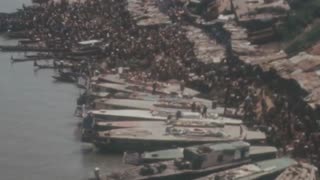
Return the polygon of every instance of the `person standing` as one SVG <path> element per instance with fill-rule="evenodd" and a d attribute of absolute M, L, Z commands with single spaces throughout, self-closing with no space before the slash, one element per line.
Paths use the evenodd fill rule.
<path fill-rule="evenodd" d="M 156 94 L 157 83 L 155 81 L 152 86 L 152 93 L 153 95 Z"/>
<path fill-rule="evenodd" d="M 192 112 L 196 112 L 196 103 L 194 101 L 191 105 L 191 110 Z"/>
<path fill-rule="evenodd" d="M 180 89 L 182 96 L 184 93 L 185 86 L 185 82 L 183 79 L 180 83 Z"/>
<path fill-rule="evenodd" d="M 207 118 L 207 106 L 204 105 L 202 109 L 202 116 L 205 118 Z"/>

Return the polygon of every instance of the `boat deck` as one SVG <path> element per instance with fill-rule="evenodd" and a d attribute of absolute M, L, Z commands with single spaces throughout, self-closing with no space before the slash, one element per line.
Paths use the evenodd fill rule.
<path fill-rule="evenodd" d="M 244 134 L 240 134 L 242 126 L 226 126 L 222 128 L 185 128 L 175 127 L 170 133 L 166 132 L 166 126 L 160 127 L 155 126 L 150 122 L 150 127 L 146 128 L 142 128 L 118 129 L 105 132 L 99 132 L 99 137 L 102 137 L 116 139 L 129 139 L 151 141 L 186 141 L 206 142 L 230 141 L 235 140 L 244 139 Z"/>
<path fill-rule="evenodd" d="M 222 172 L 212 174 L 208 176 L 197 179 L 198 180 L 211 180 L 217 178 L 215 177 L 219 177 L 222 179 L 244 180 L 251 180 L 258 179 L 265 176 L 269 176 L 277 172 L 280 172 L 287 168 L 297 163 L 293 159 L 287 158 L 278 158 L 280 159 L 275 159 L 263 161 L 251 164 L 244 165 L 236 168 L 227 170 Z"/>

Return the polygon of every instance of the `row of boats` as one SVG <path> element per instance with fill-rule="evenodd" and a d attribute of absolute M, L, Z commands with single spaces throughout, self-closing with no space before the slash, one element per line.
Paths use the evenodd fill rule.
<path fill-rule="evenodd" d="M 196 97 L 200 93 L 191 89 L 181 92 L 178 84 L 159 84 L 155 94 L 151 83 L 137 83 L 118 74 L 108 74 L 91 79 L 87 95 L 94 99 L 94 108 L 86 112 L 83 122 L 84 125 L 89 115 L 92 119 L 93 125 L 83 129 L 82 137 L 84 141 L 94 144 L 97 148 L 104 151 L 123 152 L 123 162 L 134 166 L 115 172 L 107 173 L 96 170 L 94 179 L 121 180 L 176 179 L 222 180 L 227 179 L 243 180 L 260 179 L 271 179 L 286 180 L 280 174 L 288 168 L 295 166 L 302 167 L 300 163 L 288 157 L 279 158 L 277 148 L 265 144 L 266 137 L 265 132 L 247 127 L 239 118 L 242 114 L 235 110 L 216 107 L 212 101 Z M 317 171 L 307 171 L 313 174 Z M 206 108 L 205 114 L 201 109 Z"/>
<path fill-rule="evenodd" d="M 102 151 L 123 152 L 123 162 L 133 166 L 111 173 L 107 173 L 96 170 L 94 179 L 105 180 L 130 180 L 165 179 L 176 179 L 187 180 L 191 179 L 206 180 L 237 180 L 274 179 L 278 180 L 299 179 L 317 180 L 317 169 L 309 164 L 302 163 L 288 157 L 278 157 L 278 152 L 276 148 L 265 144 L 266 138 L 265 132 L 247 127 L 241 120 L 242 111 L 228 108 L 220 107 L 213 101 L 197 97 L 201 92 L 188 88 L 181 88 L 180 81 L 171 81 L 167 83 L 142 81 L 137 78 L 133 78 L 130 73 L 110 74 L 99 75 L 89 79 L 70 72 L 60 71 L 58 75 L 53 76 L 54 80 L 66 82 L 76 83 L 87 90 L 83 95 L 86 103 L 79 103 L 77 109 L 81 109 L 78 115 L 82 117 L 82 123 L 81 138 L 84 142 L 93 144 Z M 31 56 L 24 59 L 11 59 L 15 62 L 23 62 L 49 58 L 40 54 L 36 56 Z M 51 68 L 51 65 L 35 64 L 40 68 Z M 79 105 L 88 103 L 93 102 L 88 109 Z M 79 84 L 82 78 L 83 83 Z"/>

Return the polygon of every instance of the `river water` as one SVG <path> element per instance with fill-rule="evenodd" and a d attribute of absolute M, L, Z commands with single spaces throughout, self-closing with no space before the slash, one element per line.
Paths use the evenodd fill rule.
<path fill-rule="evenodd" d="M 93 174 L 92 170 L 98 166 L 104 171 L 114 170 L 122 167 L 121 162 L 121 155 L 113 155 L 101 154 L 91 149 L 88 145 L 84 145 L 75 138 L 76 124 L 80 119 L 73 117 L 76 99 L 81 91 L 74 85 L 54 82 L 51 77 L 55 73 L 51 70 L 44 70 L 34 71 L 32 62 L 11 64 L 10 57 L 23 57 L 23 53 L 8 53 L 0 52 L 0 140 L 1 144 L 0 151 L 0 179 L 5 180 L 61 180 L 86 179 Z M 11 11 L 22 6 L 22 2 L 27 4 L 27 0 L 0 0 L 0 11 Z M 16 41 L 5 39 L 0 35 L 0 44 L 16 44 Z"/>

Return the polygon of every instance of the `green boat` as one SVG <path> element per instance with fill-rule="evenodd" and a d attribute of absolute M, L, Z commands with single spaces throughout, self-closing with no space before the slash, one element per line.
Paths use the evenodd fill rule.
<path fill-rule="evenodd" d="M 207 176 L 197 179 L 198 180 L 267 180 L 274 179 L 282 172 L 287 168 L 297 164 L 298 163 L 294 160 L 290 158 L 278 158 L 280 159 L 275 159 L 262 161 L 245 165 L 235 168 L 220 172 L 211 174 L 212 175 Z"/>
<path fill-rule="evenodd" d="M 183 158 L 183 154 L 184 148 L 176 148 L 172 149 L 162 150 L 159 151 L 145 152 L 141 154 L 137 153 L 131 153 L 125 152 L 123 158 L 125 163 L 130 164 L 136 165 L 140 164 L 156 162 L 165 161 Z M 271 146 L 250 146 L 249 154 L 252 161 L 259 161 L 276 158 L 277 154 L 277 150 L 275 147 Z"/>
<path fill-rule="evenodd" d="M 136 180 L 159 179 L 166 179 L 164 180 L 173 179 L 175 180 L 180 179 L 182 180 L 198 178 L 216 172 L 222 171 L 249 163 L 249 144 L 245 142 L 241 141 L 229 143 L 221 143 L 213 145 L 202 145 L 190 147 L 184 149 L 184 158 L 179 160 L 171 161 L 167 161 L 140 166 L 131 167 L 124 170 L 118 172 L 114 172 L 109 175 L 105 176 L 100 179 L 115 180 Z"/>

